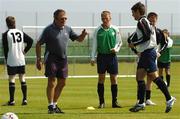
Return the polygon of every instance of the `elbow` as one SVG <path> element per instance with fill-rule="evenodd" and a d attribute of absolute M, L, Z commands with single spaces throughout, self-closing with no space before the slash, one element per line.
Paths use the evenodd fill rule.
<path fill-rule="evenodd" d="M 31 47 L 33 43 L 33 40 L 30 41 Z"/>

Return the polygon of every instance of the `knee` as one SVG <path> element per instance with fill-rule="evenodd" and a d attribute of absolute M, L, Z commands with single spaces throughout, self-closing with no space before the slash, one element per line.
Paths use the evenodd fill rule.
<path fill-rule="evenodd" d="M 55 86 L 55 82 L 49 81 L 48 80 L 48 84 L 47 87 L 50 88 L 54 88 Z"/>
<path fill-rule="evenodd" d="M 111 85 L 117 84 L 117 75 L 110 75 L 111 84 L 113 84 Z"/>
<path fill-rule="evenodd" d="M 57 83 L 58 87 L 59 87 L 63 88 L 66 84 L 66 83 L 65 79 L 60 79 Z"/>
<path fill-rule="evenodd" d="M 98 83 L 103 84 L 104 84 L 104 79 L 98 79 Z"/>
<path fill-rule="evenodd" d="M 151 90 L 151 88 L 152 82 L 150 83 L 146 83 L 146 88 L 147 90 Z"/>
<path fill-rule="evenodd" d="M 60 83 L 60 87 L 65 87 L 66 83 L 65 82 L 61 82 L 63 83 Z"/>
<path fill-rule="evenodd" d="M 117 80 L 118 79 L 115 78 L 111 79 L 111 84 L 114 85 L 112 84 L 117 84 Z"/>

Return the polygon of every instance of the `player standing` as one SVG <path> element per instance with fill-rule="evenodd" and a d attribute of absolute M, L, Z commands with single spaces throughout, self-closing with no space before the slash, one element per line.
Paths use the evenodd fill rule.
<path fill-rule="evenodd" d="M 166 34 L 167 38 L 166 37 L 167 41 L 168 44 L 167 47 L 164 51 L 162 51 L 161 55 L 158 59 L 158 62 L 159 74 L 163 80 L 163 69 L 165 69 L 166 78 L 167 86 L 168 88 L 170 85 L 170 76 L 171 78 L 170 72 L 170 68 L 171 58 L 170 54 L 173 43 L 173 40 L 169 37 L 169 33 L 167 29 L 165 29 L 164 28 L 163 33 Z"/>
<path fill-rule="evenodd" d="M 36 45 L 36 59 L 37 63 L 36 66 L 38 70 L 41 70 L 41 64 L 42 66 L 41 57 L 41 45 L 45 44 L 46 47 L 44 56 L 45 68 L 45 75 L 48 79 L 47 88 L 47 97 L 49 105 L 48 106 L 48 112 L 49 114 L 58 113 L 65 113 L 58 107 L 57 103 L 66 82 L 66 78 L 68 77 L 68 71 L 67 52 L 66 53 L 67 48 L 69 39 L 73 41 L 78 40 L 76 41 L 82 42 L 87 34 L 86 30 L 84 29 L 80 35 L 78 35 L 74 32 L 72 28 L 66 25 L 66 22 L 67 18 L 65 10 L 61 9 L 57 9 L 54 13 L 54 19 L 53 23 L 46 27 L 43 32 L 39 40 Z M 56 80 L 57 78 L 57 82 L 56 84 Z"/>
<path fill-rule="evenodd" d="M 94 66 L 95 60 L 95 56 L 97 51 L 97 63 L 98 77 L 98 81 L 97 90 L 99 98 L 99 107 L 97 108 L 103 108 L 105 107 L 104 92 L 104 86 L 106 71 L 109 73 L 110 73 L 111 87 L 112 99 L 112 107 L 115 108 L 119 108 L 122 106 L 118 105 L 117 98 L 118 87 L 117 82 L 118 67 L 118 63 L 116 53 L 119 51 L 122 44 L 122 42 L 119 30 L 115 26 L 111 25 L 111 13 L 108 11 L 104 11 L 101 13 L 101 17 L 102 23 L 95 31 L 93 39 L 91 58 L 91 65 Z"/>
<path fill-rule="evenodd" d="M 9 76 L 9 90 L 10 100 L 8 101 L 8 105 L 15 105 L 14 95 L 15 91 L 15 77 L 17 73 L 19 75 L 19 79 L 21 83 L 21 89 L 23 94 L 22 105 L 27 105 L 27 86 L 25 78 L 25 54 L 28 52 L 32 45 L 33 41 L 28 35 L 17 29 L 16 28 L 16 24 L 15 19 L 13 16 L 9 16 L 6 18 L 6 22 L 8 29 L 4 34 L 3 32 L 2 39 L 3 45 L 5 58 L 6 60 L 8 76 Z"/>

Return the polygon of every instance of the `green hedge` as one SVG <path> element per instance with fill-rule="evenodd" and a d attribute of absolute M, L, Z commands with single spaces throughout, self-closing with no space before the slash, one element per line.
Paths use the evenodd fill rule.
<path fill-rule="evenodd" d="M 87 39 L 81 43 L 78 42 L 74 42 L 70 41 L 69 43 L 68 50 L 68 56 L 90 56 L 91 48 L 91 43 L 92 39 Z M 172 55 L 180 55 L 180 37 L 178 36 L 173 36 L 174 45 L 172 49 Z M 119 53 L 117 54 L 120 55 L 133 55 L 133 53 L 128 47 L 128 45 L 126 41 L 126 38 L 124 38 L 123 41 L 123 45 Z M 27 56 L 35 56 L 35 44 L 33 44 L 33 46 L 30 50 L 26 55 Z M 122 57 L 124 58 L 120 58 L 120 60 L 127 61 L 133 61 L 134 59 L 135 58 Z M 89 62 L 89 58 L 79 58 L 78 62 Z M 35 59 L 33 58 L 27 58 L 26 61 L 28 63 L 35 63 Z M 172 60 L 175 61 L 180 61 L 180 57 L 173 57 Z M 3 57 L 3 51 L 1 46 L 0 51 L 0 56 Z M 76 59 L 71 58 L 70 57 L 69 62 L 75 62 L 73 61 L 78 59 Z M 44 46 L 42 46 L 42 56 L 44 52 Z M 1 57 L 0 62 L 0 63 L 4 63 L 3 59 Z"/>

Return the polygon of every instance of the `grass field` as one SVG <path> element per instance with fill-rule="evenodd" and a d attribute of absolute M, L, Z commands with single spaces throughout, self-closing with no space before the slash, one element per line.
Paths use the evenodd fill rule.
<path fill-rule="evenodd" d="M 171 94 L 177 98 L 177 100 L 173 108 L 172 112 L 168 113 L 169 114 L 164 113 L 165 109 L 165 100 L 164 96 L 160 92 L 160 91 L 156 89 L 156 85 L 153 85 L 152 94 L 152 100 L 159 105 L 155 106 L 147 106 L 145 110 L 137 113 L 132 113 L 128 111 L 130 107 L 134 105 L 136 101 L 136 81 L 132 78 L 119 78 L 118 83 L 119 88 L 118 97 L 119 103 L 124 107 L 119 109 L 111 109 L 111 99 L 110 82 L 108 78 L 105 83 L 105 94 L 106 108 L 102 109 L 97 109 L 98 103 L 98 99 L 96 91 L 97 80 L 96 78 L 76 79 L 67 79 L 67 83 L 62 93 L 62 95 L 58 103 L 59 105 L 66 114 L 55 114 L 51 115 L 47 114 L 47 110 L 46 87 L 47 79 L 31 79 L 27 80 L 28 86 L 28 106 L 21 106 L 22 95 L 21 92 L 19 82 L 17 81 L 15 97 L 16 105 L 11 107 L 7 106 L 1 106 L 7 102 L 9 97 L 8 94 L 8 84 L 7 80 L 0 79 L 0 116 L 6 112 L 12 112 L 16 113 L 19 117 L 19 119 L 180 119 L 180 105 L 179 101 L 180 97 L 180 87 L 179 89 L 180 80 L 179 71 L 180 63 L 172 63 L 172 78 L 170 90 Z M 96 108 L 95 110 L 86 110 L 87 106 L 92 106 Z M 121 66 L 125 68 L 129 66 Z M 27 70 L 33 70 L 32 68 Z"/>

